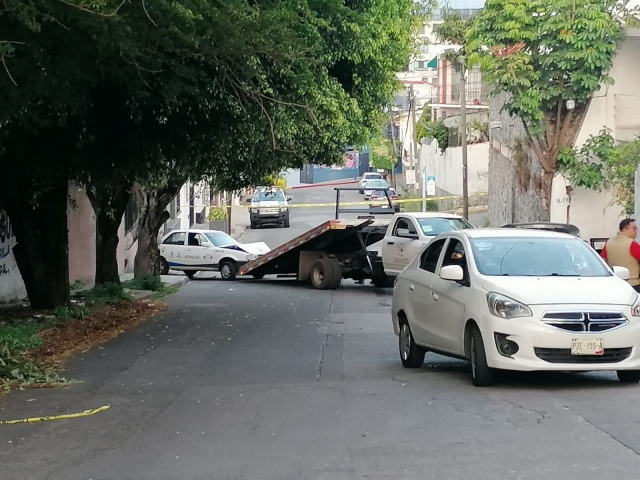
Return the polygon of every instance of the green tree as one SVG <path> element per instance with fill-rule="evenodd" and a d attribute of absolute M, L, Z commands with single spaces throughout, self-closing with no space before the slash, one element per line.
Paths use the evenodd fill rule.
<path fill-rule="evenodd" d="M 494 94 L 505 92 L 509 95 L 505 107 L 510 114 L 521 119 L 526 129 L 528 143 L 540 163 L 543 173 L 543 205 L 548 211 L 551 195 L 552 178 L 559 169 L 558 155 L 572 152 L 577 134 L 592 96 L 604 85 L 612 84 L 613 80 L 608 74 L 616 52 L 616 45 L 623 37 L 623 21 L 627 16 L 624 8 L 627 2 L 620 3 L 614 0 L 487 0 L 484 9 L 475 20 L 467 35 L 466 50 L 468 54 L 468 64 L 481 64 L 484 80 L 494 87 Z"/>
<path fill-rule="evenodd" d="M 0 75 L 0 160 L 15 173 L 10 186 L 0 192 L 0 207 L 7 210 L 18 238 L 16 257 L 34 308 L 48 308 L 68 302 L 66 198 L 69 180 L 84 184 L 97 216 L 97 282 L 117 281 L 117 230 L 133 184 L 142 185 L 143 210 L 138 227 L 138 253 L 135 273 L 156 273 L 157 232 L 166 216 L 166 206 L 185 180 L 209 179 L 217 188 L 234 189 L 249 185 L 269 173 L 306 162 L 331 163 L 342 155 L 345 144 L 362 144 L 376 128 L 380 110 L 398 87 L 395 72 L 402 68 L 411 50 L 418 9 L 411 0 L 372 0 L 368 2 L 241 0 L 213 4 L 205 0 L 140 2 L 99 1 L 95 2 L 34 0 L 8 3 L 0 19 L 0 56 L 7 75 Z"/>
<path fill-rule="evenodd" d="M 369 143 L 370 153 L 370 165 L 377 169 L 382 169 L 390 171 L 394 169 L 397 162 L 397 157 L 394 152 L 391 140 L 386 139 L 379 135 L 373 137 Z"/>

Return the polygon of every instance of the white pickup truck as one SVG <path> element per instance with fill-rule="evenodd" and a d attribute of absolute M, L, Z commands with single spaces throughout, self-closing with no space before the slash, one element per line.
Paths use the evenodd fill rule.
<path fill-rule="evenodd" d="M 458 215 L 439 212 L 401 212 L 394 215 L 382 240 L 367 247 L 368 251 L 377 253 L 382 259 L 385 276 L 390 277 L 396 277 L 420 252 L 425 245 L 434 237 L 442 233 L 454 230 L 476 228 L 464 218 Z"/>

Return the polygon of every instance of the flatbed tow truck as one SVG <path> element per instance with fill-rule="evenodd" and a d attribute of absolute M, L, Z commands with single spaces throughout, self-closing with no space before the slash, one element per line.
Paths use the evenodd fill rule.
<path fill-rule="evenodd" d="M 386 194 L 389 208 L 340 208 L 341 191 L 358 191 L 359 188 L 346 188 L 336 188 L 336 202 L 335 219 L 323 223 L 250 262 L 240 267 L 238 275 L 251 275 L 258 280 L 267 275 L 276 275 L 280 277 L 294 277 L 301 282 L 310 282 L 313 288 L 322 290 L 337 289 L 343 279 L 365 280 L 370 278 L 375 287 L 393 287 L 393 278 L 385 275 L 381 257 L 375 252 L 367 251 L 367 247 L 383 239 L 390 221 L 379 219 L 375 216 L 395 214 L 391 198 Z M 361 214 L 357 219 L 340 219 L 340 214 Z"/>

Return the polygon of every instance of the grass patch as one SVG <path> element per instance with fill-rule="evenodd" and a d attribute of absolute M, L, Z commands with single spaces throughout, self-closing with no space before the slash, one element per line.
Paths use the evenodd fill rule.
<path fill-rule="evenodd" d="M 129 289 L 136 290 L 144 290 L 156 292 L 159 292 L 166 288 L 164 284 L 159 276 L 147 275 L 123 282 L 122 286 Z"/>
<path fill-rule="evenodd" d="M 422 200 L 417 200 L 415 201 L 401 204 L 401 210 L 407 212 L 422 212 Z M 427 199 L 426 202 L 426 211 L 433 212 L 439 211 L 439 205 L 437 200 Z M 402 198 L 405 199 L 421 199 L 421 194 L 417 193 L 406 192 Z"/>

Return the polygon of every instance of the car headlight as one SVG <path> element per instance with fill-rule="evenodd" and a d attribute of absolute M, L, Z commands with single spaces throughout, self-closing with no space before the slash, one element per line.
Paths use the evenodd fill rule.
<path fill-rule="evenodd" d="M 529 307 L 517 301 L 503 295 L 496 293 L 489 293 L 487 296 L 488 306 L 490 311 L 493 315 L 501 318 L 508 319 L 523 317 L 529 317 L 533 315 Z"/>
<path fill-rule="evenodd" d="M 250 208 L 250 212 L 253 213 L 259 213 L 259 209 L 257 208 Z"/>
<path fill-rule="evenodd" d="M 247 260 L 250 261 L 254 260 L 258 258 L 258 255 L 254 254 L 248 254 L 247 256 Z"/>
<path fill-rule="evenodd" d="M 289 209 L 286 207 L 281 207 L 280 210 L 280 212 L 285 212 Z"/>
<path fill-rule="evenodd" d="M 636 317 L 640 317 L 640 295 L 639 295 L 631 310 L 632 316 Z"/>

